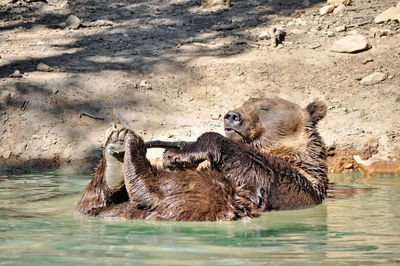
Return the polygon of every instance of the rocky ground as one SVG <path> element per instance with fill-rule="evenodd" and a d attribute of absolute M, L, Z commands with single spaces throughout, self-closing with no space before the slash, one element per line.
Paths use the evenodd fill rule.
<path fill-rule="evenodd" d="M 238 106 L 249 97 L 278 96 L 303 105 L 315 99 L 325 100 L 329 107 L 328 115 L 320 125 L 320 131 L 329 148 L 331 172 L 355 171 L 359 168 L 351 156 L 358 153 L 364 159 L 394 160 L 400 156 L 400 23 L 394 19 L 377 24 L 376 17 L 388 8 L 396 6 L 397 0 L 371 0 L 335 1 L 345 3 L 339 7 L 327 6 L 326 0 L 234 0 L 230 8 L 209 10 L 201 8 L 198 2 L 192 0 L 94 1 L 67 0 L 29 1 L 0 0 L 0 170 L 5 171 L 30 171 L 37 169 L 60 167 L 65 170 L 81 172 L 91 170 L 100 153 L 107 129 L 116 119 L 114 110 L 125 118 L 145 139 L 182 140 L 193 140 L 205 131 L 222 132 L 222 115 L 228 110 Z M 160 151 L 153 151 L 150 155 L 156 157 Z"/>

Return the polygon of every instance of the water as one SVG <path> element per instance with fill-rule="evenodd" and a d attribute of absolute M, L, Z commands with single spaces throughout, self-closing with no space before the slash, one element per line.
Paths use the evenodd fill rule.
<path fill-rule="evenodd" d="M 0 265 L 122 265 L 126 264 L 149 265 L 280 265 L 294 264 L 298 265 L 339 264 L 366 265 L 379 263 L 388 265 L 400 263 L 400 177 L 392 176 L 369 178 L 358 175 L 340 175 L 330 176 L 337 184 L 330 190 L 334 198 L 329 198 L 325 203 L 314 208 L 304 210 L 266 213 L 260 217 L 245 221 L 205 223 L 124 221 L 120 220 L 104 220 L 83 216 L 74 211 L 74 206 L 90 176 L 68 176 L 48 173 L 34 175 L 0 176 Z"/>

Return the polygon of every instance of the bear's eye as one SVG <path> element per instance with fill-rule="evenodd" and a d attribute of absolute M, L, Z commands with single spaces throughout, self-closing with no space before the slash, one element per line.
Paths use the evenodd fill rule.
<path fill-rule="evenodd" d="M 260 110 L 268 111 L 270 108 L 270 106 L 260 106 Z"/>

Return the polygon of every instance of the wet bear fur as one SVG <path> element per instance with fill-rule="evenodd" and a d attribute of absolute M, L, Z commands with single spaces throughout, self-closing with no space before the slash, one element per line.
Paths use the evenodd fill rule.
<path fill-rule="evenodd" d="M 225 137 L 217 133 L 205 133 L 193 144 L 181 149 L 171 149 L 166 151 L 164 156 L 165 164 L 180 169 L 186 165 L 195 165 L 205 160 L 210 161 L 210 169 L 202 170 L 180 170 L 158 169 L 152 166 L 146 158 L 146 151 L 142 139 L 133 132 L 126 130 L 122 132 L 123 137 L 118 137 L 125 150 L 124 158 L 119 158 L 123 166 L 122 187 L 111 189 L 105 177 L 107 165 L 105 154 L 94 172 L 92 179 L 84 191 L 77 207 L 78 211 L 88 215 L 104 217 L 121 217 L 132 219 L 195 221 L 233 220 L 253 216 L 260 211 L 295 209 L 310 207 L 320 203 L 325 199 L 328 181 L 325 146 L 316 128 L 317 124 L 326 114 L 327 109 L 325 103 L 318 101 L 313 102 L 303 109 L 298 105 L 279 98 L 252 98 L 244 103 L 242 107 L 227 113 L 224 118 Z M 234 120 L 232 114 L 239 114 Z M 112 142 L 109 137 L 106 146 Z"/>

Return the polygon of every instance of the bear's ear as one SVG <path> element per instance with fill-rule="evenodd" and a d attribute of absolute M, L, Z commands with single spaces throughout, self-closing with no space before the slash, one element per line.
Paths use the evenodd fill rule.
<path fill-rule="evenodd" d="M 325 117 L 325 116 L 327 112 L 327 106 L 324 102 L 320 101 L 317 100 L 307 105 L 306 110 L 309 113 L 311 121 L 315 124 Z"/>

